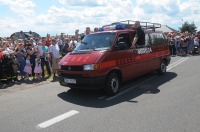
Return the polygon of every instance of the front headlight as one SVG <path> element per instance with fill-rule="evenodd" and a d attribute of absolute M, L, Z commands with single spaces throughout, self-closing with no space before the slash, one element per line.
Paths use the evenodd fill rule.
<path fill-rule="evenodd" d="M 94 70 L 94 64 L 90 64 L 88 65 L 83 65 L 83 70 Z"/>
<path fill-rule="evenodd" d="M 99 64 L 86 64 L 88 65 L 83 65 L 83 70 L 98 70 L 99 68 Z"/>

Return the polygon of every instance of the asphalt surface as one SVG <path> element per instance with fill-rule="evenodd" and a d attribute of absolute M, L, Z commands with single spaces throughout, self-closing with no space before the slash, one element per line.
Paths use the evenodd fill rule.
<path fill-rule="evenodd" d="M 56 82 L 43 83 L 42 85 L 29 85 L 24 88 L 17 86 L 8 87 L 7 89 L 16 89 L 5 92 L 5 89 L 0 89 L 0 132 L 35 132 L 39 131 L 50 132 L 200 132 L 200 56 L 189 56 L 187 57 L 172 57 L 172 62 L 168 67 L 168 71 L 164 76 L 160 76 L 154 73 L 133 80 L 124 84 L 118 95 L 113 97 L 107 97 L 102 91 L 74 90 L 61 86 Z"/>

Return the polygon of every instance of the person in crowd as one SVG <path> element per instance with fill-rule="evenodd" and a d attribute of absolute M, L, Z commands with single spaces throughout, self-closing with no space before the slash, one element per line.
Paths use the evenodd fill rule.
<path fill-rule="evenodd" d="M 24 39 L 19 38 L 17 43 L 24 43 L 23 40 Z"/>
<path fill-rule="evenodd" d="M 12 68 L 9 68 L 12 66 L 11 61 L 10 55 L 9 52 L 3 51 L 3 55 L 4 57 L 3 61 L 4 71 L 3 69 L 4 73 L 4 76 L 6 80 L 7 83 L 11 83 L 12 81 L 12 77 L 11 79 L 12 75 Z"/>
<path fill-rule="evenodd" d="M 59 40 L 58 38 L 58 43 L 60 50 L 61 53 L 63 47 L 64 41 L 64 33 L 61 33 Z"/>
<path fill-rule="evenodd" d="M 52 44 L 52 40 L 49 33 L 48 35 L 47 33 L 46 40 L 46 46 L 48 47 Z"/>
<path fill-rule="evenodd" d="M 8 45 L 7 41 L 3 41 L 2 44 L 3 51 L 6 51 L 4 52 L 9 53 L 10 51 L 9 45 Z"/>
<path fill-rule="evenodd" d="M 194 40 L 193 42 L 194 38 L 193 35 L 187 32 L 186 34 L 187 46 L 187 53 L 192 55 L 193 50 L 194 46 Z"/>
<path fill-rule="evenodd" d="M 15 55 L 15 53 L 13 50 L 11 53 L 12 62 L 13 76 L 15 78 L 13 78 L 16 83 L 19 83 L 18 77 L 19 73 L 18 74 L 19 68 L 19 63 Z"/>
<path fill-rule="evenodd" d="M 35 42 L 37 46 L 40 41 L 41 41 L 40 37 L 36 37 L 35 39 L 34 37 L 34 42 Z"/>
<path fill-rule="evenodd" d="M 71 51 L 74 50 L 77 45 L 77 41 L 75 40 L 75 36 L 73 36 L 72 35 L 71 40 L 69 44 L 69 48 L 70 46 Z"/>
<path fill-rule="evenodd" d="M 11 50 L 9 54 L 6 53 L 6 58 L 7 60 L 5 66 L 7 77 L 7 82 L 10 83 L 14 83 L 14 82 L 18 83 L 19 82 L 18 77 L 18 71 L 17 73 L 13 67 L 14 62 L 16 58 L 13 51 Z"/>
<path fill-rule="evenodd" d="M 15 50 L 16 56 L 16 57 L 18 60 L 20 64 L 19 70 L 20 70 L 21 79 L 24 79 L 26 73 L 24 72 L 25 62 L 25 58 L 26 54 L 24 50 L 23 44 L 22 43 L 18 43 L 17 49 Z"/>
<path fill-rule="evenodd" d="M 96 26 L 94 29 L 94 32 L 98 32 L 99 30 Z"/>
<path fill-rule="evenodd" d="M 175 43 L 176 51 L 176 55 L 180 55 L 180 33 L 177 33 L 176 37 L 175 38 Z"/>
<path fill-rule="evenodd" d="M 170 53 L 171 56 L 175 56 L 176 54 L 175 41 L 174 34 L 172 33 L 168 33 L 168 40 L 167 38 L 168 42 Z"/>
<path fill-rule="evenodd" d="M 25 50 L 28 46 L 28 43 L 30 43 L 26 37 L 24 40 L 24 44 Z"/>
<path fill-rule="evenodd" d="M 82 42 L 81 41 L 81 36 L 78 36 L 77 44 L 78 43 Z"/>
<path fill-rule="evenodd" d="M 86 27 L 85 34 L 84 36 L 84 33 L 81 37 L 81 41 L 85 36 L 86 35 L 87 35 L 91 33 L 90 27 Z"/>
<path fill-rule="evenodd" d="M 29 43 L 26 50 L 27 54 L 30 55 L 30 59 L 31 67 L 32 71 L 31 71 L 33 79 L 35 79 L 35 75 L 34 71 L 35 65 L 35 61 L 37 53 L 37 49 L 35 48 L 33 48 L 33 44 Z"/>
<path fill-rule="evenodd" d="M 184 32 L 181 36 L 180 43 L 181 50 L 181 54 L 182 56 L 187 54 L 187 41 L 185 37 L 185 33 Z"/>
<path fill-rule="evenodd" d="M 43 79 L 45 76 L 44 67 L 45 65 L 48 73 L 48 77 L 52 76 L 51 75 L 51 70 L 49 60 L 49 49 L 46 45 L 46 41 L 45 38 L 42 38 L 42 48 L 41 48 L 43 51 L 43 55 L 42 53 L 40 57 L 41 59 L 42 74 Z"/>
<path fill-rule="evenodd" d="M 49 48 L 50 55 L 52 60 L 52 71 L 54 75 L 54 78 L 56 73 L 57 75 L 58 69 L 58 64 L 60 60 L 60 55 L 59 51 L 60 51 L 59 47 L 56 41 L 56 39 L 52 39 L 52 44 Z"/>
<path fill-rule="evenodd" d="M 14 47 L 15 45 L 11 39 L 10 37 L 8 40 L 8 43 L 9 47 Z"/>
<path fill-rule="evenodd" d="M 4 59 L 3 55 L 2 48 L 0 48 L 0 88 L 3 88 L 7 85 L 1 80 L 4 79 L 4 70 L 3 59 Z"/>
<path fill-rule="evenodd" d="M 134 38 L 132 42 L 132 46 L 129 48 L 136 48 L 138 46 L 145 45 L 145 35 L 143 30 L 140 25 L 140 22 L 138 21 L 136 21 L 134 25 L 135 30 L 136 28 L 136 33 Z"/>
<path fill-rule="evenodd" d="M 11 35 L 10 40 L 10 42 L 8 43 L 11 43 L 15 48 L 16 45 L 14 35 Z"/>
<path fill-rule="evenodd" d="M 86 27 L 85 35 L 87 35 L 91 33 L 90 27 Z"/>
<path fill-rule="evenodd" d="M 200 54 L 200 46 L 199 41 L 200 41 L 197 34 L 196 36 L 195 34 L 194 41 L 194 45 L 198 47 L 198 54 Z"/>
<path fill-rule="evenodd" d="M 71 52 L 71 49 L 69 47 L 69 38 L 65 38 L 64 41 L 64 45 L 61 53 L 63 57 L 69 52 Z"/>
<path fill-rule="evenodd" d="M 34 46 L 38 45 L 37 44 L 33 37 L 31 37 L 29 43 L 33 45 Z"/>
<path fill-rule="evenodd" d="M 43 77 L 41 77 L 42 73 L 41 62 L 40 55 L 38 52 L 36 59 L 35 60 L 35 65 L 34 72 L 36 75 L 36 79 L 39 80 Z"/>
<path fill-rule="evenodd" d="M 36 45 L 37 49 L 37 53 L 40 53 L 38 54 L 43 55 L 44 53 L 44 51 L 42 49 L 43 45 L 42 47 L 42 41 L 39 41 L 37 47 Z"/>
<path fill-rule="evenodd" d="M 24 72 L 26 73 L 25 80 L 27 81 L 31 81 L 31 78 L 30 80 L 29 75 L 31 75 L 32 69 L 30 60 L 30 56 L 31 55 L 27 54 L 26 59 L 26 64 L 24 68 Z"/>

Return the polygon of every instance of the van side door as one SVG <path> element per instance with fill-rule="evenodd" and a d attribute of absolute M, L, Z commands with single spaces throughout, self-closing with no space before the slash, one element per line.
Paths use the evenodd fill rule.
<path fill-rule="evenodd" d="M 136 55 L 135 59 L 138 67 L 137 69 L 138 75 L 140 75 L 144 74 L 153 70 L 154 66 L 154 61 L 155 57 L 152 52 L 150 40 L 149 35 L 148 33 L 145 33 L 145 45 L 141 45 L 141 46 L 133 50 L 135 50 L 135 57 Z"/>
<path fill-rule="evenodd" d="M 117 65 L 117 66 L 120 70 L 122 74 L 122 79 L 124 80 L 128 80 L 132 78 L 135 74 L 137 69 L 135 64 L 135 60 L 134 56 L 133 49 L 130 49 L 131 43 L 130 37 L 128 32 L 122 32 L 117 35 L 116 40 L 114 46 L 114 51 L 110 54 L 115 57 Z"/>

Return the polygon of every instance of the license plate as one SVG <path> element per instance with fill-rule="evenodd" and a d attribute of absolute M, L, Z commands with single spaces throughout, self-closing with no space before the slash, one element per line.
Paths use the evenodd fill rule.
<path fill-rule="evenodd" d="M 72 79 L 64 78 L 64 82 L 67 83 L 69 83 L 76 84 L 76 80 L 74 79 Z"/>

